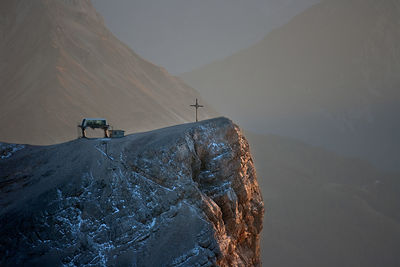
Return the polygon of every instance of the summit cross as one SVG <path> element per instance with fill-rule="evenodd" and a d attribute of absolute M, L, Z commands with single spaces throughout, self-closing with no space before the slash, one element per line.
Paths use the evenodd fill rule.
<path fill-rule="evenodd" d="M 198 122 L 198 108 L 205 107 L 203 105 L 199 105 L 198 103 L 198 99 L 196 97 L 196 103 L 194 105 L 190 105 L 191 107 L 195 107 L 196 111 L 196 122 Z"/>

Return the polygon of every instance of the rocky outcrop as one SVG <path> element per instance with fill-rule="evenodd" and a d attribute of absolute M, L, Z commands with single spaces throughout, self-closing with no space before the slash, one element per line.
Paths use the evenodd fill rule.
<path fill-rule="evenodd" d="M 0 164 L 0 266 L 27 265 L 112 266 L 260 266 L 259 249 L 259 235 L 261 230 L 264 208 L 248 143 L 237 126 L 227 119 L 219 118 L 198 123 L 186 124 L 128 136 L 121 139 L 81 139 L 63 144 L 43 147 L 2 145 Z"/>

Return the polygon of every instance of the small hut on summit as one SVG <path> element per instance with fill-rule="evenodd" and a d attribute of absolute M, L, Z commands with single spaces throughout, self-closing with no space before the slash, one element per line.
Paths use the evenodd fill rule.
<path fill-rule="evenodd" d="M 112 130 L 108 130 L 109 136 L 111 138 L 120 138 L 124 137 L 125 131 L 123 130 L 116 130 L 110 129 Z"/>

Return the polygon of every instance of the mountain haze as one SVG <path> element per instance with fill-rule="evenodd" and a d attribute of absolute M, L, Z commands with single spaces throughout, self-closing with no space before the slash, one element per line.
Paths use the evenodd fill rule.
<path fill-rule="evenodd" d="M 266 206 L 266 212 L 261 241 L 261 251 L 263 266 L 307 267 L 305 266 L 345 267 L 362 266 L 366 267 L 383 266 L 397 267 L 400 263 L 398 248 L 400 244 L 400 174 L 392 174 L 379 171 L 368 163 L 354 158 L 347 158 L 318 147 L 311 146 L 293 139 L 272 135 L 260 135 L 248 132 L 246 133 L 255 162 L 259 183 Z"/>
<path fill-rule="evenodd" d="M 139 1 L 125 0 L 112 1 L 106 0 L 92 0 L 93 4 L 104 19 L 110 30 L 121 40 L 147 59 L 161 65 L 173 74 L 187 72 L 211 62 L 228 56 L 261 40 L 268 32 L 286 23 L 294 16 L 320 0 L 249 0 L 243 1 L 221 0 L 143 0 Z"/>
<path fill-rule="evenodd" d="M 265 39 L 251 47 L 223 60 L 205 66 L 197 70 L 182 75 L 184 81 L 201 92 L 206 99 L 223 113 L 238 121 L 243 127 L 259 132 L 270 132 L 299 138 L 313 144 L 321 145 L 352 156 L 360 156 L 368 159 L 383 168 L 398 169 L 400 165 L 400 143 L 398 139 L 400 132 L 400 126 L 396 117 L 400 110 L 400 30 L 400 2 L 393 0 L 384 1 L 362 0 L 326 0 L 317 4 L 295 17 L 292 21 L 268 34 Z"/>
<path fill-rule="evenodd" d="M 83 117 L 104 117 L 116 128 L 122 128 L 129 132 L 146 130 L 194 120 L 194 113 L 189 106 L 196 98 L 200 98 L 197 92 L 185 84 L 179 79 L 168 74 L 166 70 L 143 59 L 124 44 L 114 37 L 106 27 L 89 0 L 60 0 L 52 1 L 6 0 L 0 2 L 0 123 L 4 126 L 0 130 L 0 141 L 39 144 L 49 144 L 74 139 L 77 135 L 77 125 Z M 199 113 L 202 120 L 214 113 L 208 108 Z"/>

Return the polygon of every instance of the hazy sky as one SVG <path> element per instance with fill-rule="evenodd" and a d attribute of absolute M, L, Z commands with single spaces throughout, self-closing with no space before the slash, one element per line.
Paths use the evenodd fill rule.
<path fill-rule="evenodd" d="M 107 26 L 117 37 L 133 48 L 136 53 L 156 64 L 165 67 L 173 74 L 177 74 L 189 71 L 217 59 L 224 58 L 239 50 L 247 47 L 262 39 L 268 32 L 286 22 L 296 14 L 320 0 L 117 0 L 113 1 L 107 0 L 92 0 L 93 4 L 104 18 Z"/>

